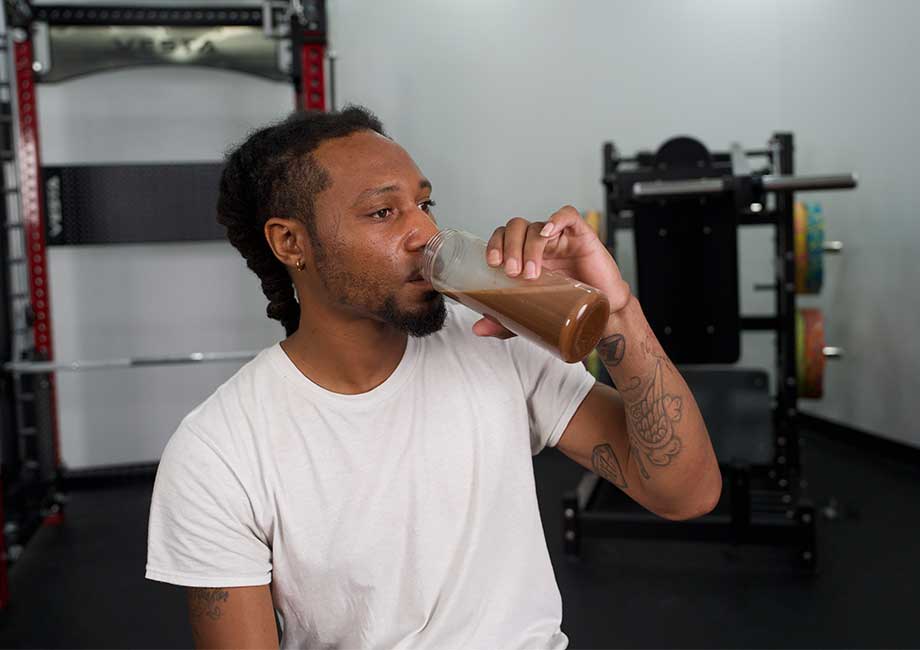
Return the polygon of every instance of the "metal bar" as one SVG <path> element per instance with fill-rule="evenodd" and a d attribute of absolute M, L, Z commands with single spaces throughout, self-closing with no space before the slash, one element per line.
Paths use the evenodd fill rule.
<path fill-rule="evenodd" d="M 326 111 L 326 106 L 324 71 L 325 46 L 321 44 L 311 43 L 302 44 L 300 53 L 299 53 L 301 69 L 301 93 L 300 100 L 303 110 Z"/>
<path fill-rule="evenodd" d="M 250 360 L 257 355 L 259 351 L 230 351 L 222 352 L 195 353 L 129 358 L 115 358 L 96 360 L 81 360 L 69 362 L 51 361 L 45 362 L 23 361 L 11 362 L 4 364 L 4 369 L 15 374 L 46 374 L 52 372 L 68 371 L 74 372 L 105 369 L 147 367 L 220 362 L 243 361 Z"/>
<path fill-rule="evenodd" d="M 743 213 L 738 216 L 738 221 L 739 225 L 775 225 L 777 222 L 777 216 L 775 212 L 769 211 L 764 211 L 756 213 Z"/>
<path fill-rule="evenodd" d="M 805 176 L 781 175 L 768 175 L 760 177 L 760 182 L 764 190 L 771 191 L 804 191 L 840 189 L 848 189 L 855 188 L 858 183 L 857 174 L 845 174 Z"/>
<path fill-rule="evenodd" d="M 825 346 L 822 351 L 824 357 L 830 359 L 841 359 L 844 355 L 844 351 L 841 347 Z"/>
<path fill-rule="evenodd" d="M 694 179 L 667 181 L 653 181 L 637 182 L 632 185 L 633 198 L 641 198 L 678 195 L 715 194 L 722 193 L 729 190 L 723 178 L 700 178 Z"/>
<path fill-rule="evenodd" d="M 18 127 L 17 155 L 21 220 L 24 224 L 24 254 L 30 258 L 26 266 L 31 297 L 30 305 L 34 319 L 33 338 L 35 349 L 40 358 L 50 361 L 54 359 L 51 313 L 50 309 L 45 218 L 43 197 L 41 191 L 41 172 L 39 128 L 33 61 L 33 45 L 27 30 L 14 39 L 13 56 L 16 85 L 16 123 Z M 45 478 L 51 480 L 61 464 L 60 439 L 57 418 L 56 395 L 54 376 L 41 380 L 48 385 L 35 402 L 36 417 L 42 420 L 46 436 L 38 436 L 44 445 L 42 449 L 42 465 Z"/>
<path fill-rule="evenodd" d="M 794 244 L 794 198 L 792 189 L 787 185 L 785 189 L 776 192 L 776 210 L 778 217 L 776 233 L 777 284 L 780 289 L 776 293 L 776 311 L 778 322 L 776 344 L 777 358 L 776 387 L 778 423 L 774 428 L 776 440 L 776 463 L 786 472 L 797 472 L 799 467 L 798 431 L 796 421 L 798 409 L 796 330 L 796 264 Z M 773 141 L 775 152 L 774 169 L 781 178 L 794 177 L 794 141 L 792 133 L 774 133 Z M 785 440 L 785 445 L 778 444 L 781 438 Z"/>
<path fill-rule="evenodd" d="M 50 309 L 46 296 L 48 292 L 44 205 L 40 189 L 41 171 L 39 153 L 38 117 L 32 66 L 32 42 L 27 39 L 15 43 L 15 61 L 17 85 L 17 106 L 19 113 L 19 172 L 22 206 L 22 214 L 29 257 L 29 275 L 32 297 L 32 307 L 36 317 L 35 340 L 36 349 L 48 359 L 53 359 L 53 353 Z"/>
<path fill-rule="evenodd" d="M 747 156 L 739 143 L 732 143 L 730 149 L 732 172 L 734 176 L 751 176 L 751 168 L 747 158 Z"/>
<path fill-rule="evenodd" d="M 735 177 L 729 178 L 706 178 L 664 181 L 647 181 L 634 183 L 632 187 L 633 197 L 639 199 L 643 198 L 686 195 L 713 194 L 734 191 Z M 810 191 L 853 188 L 857 186 L 857 178 L 855 174 L 839 174 L 835 175 L 800 176 L 786 175 L 778 175 L 752 176 L 753 183 L 766 191 Z"/>
<path fill-rule="evenodd" d="M 566 556 L 572 558 L 577 558 L 580 553 L 579 517 L 581 512 L 575 492 L 570 491 L 564 494 L 562 502 L 563 514 L 563 549 Z"/>
<path fill-rule="evenodd" d="M 774 331 L 778 329 L 779 325 L 779 320 L 773 316 L 754 316 L 750 317 L 741 317 L 741 326 L 743 330 L 753 330 Z"/>
<path fill-rule="evenodd" d="M 585 472 L 582 477 L 575 491 L 578 503 L 579 510 L 584 510 L 590 507 L 596 494 L 599 478 L 594 472 Z"/>
<path fill-rule="evenodd" d="M 8 555 L 8 551 L 6 547 L 5 534 L 0 534 L 0 566 L 0 610 L 5 610 L 9 604 L 10 596 L 7 562 Z M 4 511 L 4 503 L 5 499 L 0 498 L 0 521 L 6 522 L 6 514 Z M 0 495 L 5 495 L 6 493 L 2 480 L 3 476 L 0 476 Z"/>
<path fill-rule="evenodd" d="M 13 481 L 13 485 L 19 472 L 19 448 L 21 437 L 14 434 L 15 426 L 22 422 L 17 413 L 23 405 L 15 399 L 18 382 L 0 381 L 0 455 L 3 461 L 3 469 L 0 476 L 0 521 L 5 526 L 0 533 L 0 609 L 6 609 L 10 599 L 8 564 L 13 557 L 12 553 L 8 554 L 7 541 L 8 523 L 14 525 L 13 521 L 7 522 L 7 514 L 14 520 L 17 513 L 5 511 L 9 481 L 5 487 L 2 480 Z M 8 230 L 0 234 L 0 257 L 4 262 L 0 263 L 0 302 L 0 328 L 4 339 L 0 342 L 3 360 L 14 358 L 15 344 L 13 302 L 8 295 L 13 289 L 15 271 L 12 266 L 4 263 L 9 256 L 10 234 Z M 0 6 L 0 30 L 3 34 L 3 51 L 0 57 L 3 80 L 4 95 L 0 103 L 3 137 L 6 142 L 13 143 L 12 115 L 8 113 L 13 94 L 9 81 L 9 65 L 6 38 L 8 27 L 6 19 L 6 3 Z M 0 206 L 0 218 L 8 222 L 10 206 L 8 201 L 1 201 Z M 7 163 L 0 166 L 0 179 L 4 186 L 7 182 L 7 172 L 11 166 Z"/>

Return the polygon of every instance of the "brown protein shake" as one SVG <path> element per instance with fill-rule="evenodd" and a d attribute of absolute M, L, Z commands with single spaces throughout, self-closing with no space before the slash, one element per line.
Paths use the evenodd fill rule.
<path fill-rule="evenodd" d="M 448 229 L 441 231 L 427 243 L 423 255 L 422 276 L 431 282 L 433 288 L 479 313 L 493 317 L 507 329 L 545 348 L 566 362 L 573 363 L 583 360 L 598 343 L 609 318 L 609 301 L 601 291 L 559 273 L 545 270 L 536 280 L 507 276 L 502 269 L 489 267 L 486 262 L 486 242 L 469 233 Z"/>
<path fill-rule="evenodd" d="M 560 286 L 525 286 L 511 288 L 454 292 L 445 292 L 448 296 L 483 314 L 492 316 L 507 328 L 536 342 L 556 353 L 566 362 L 572 363 L 583 360 L 599 342 L 609 317 L 609 302 L 602 292 L 582 286 L 575 288 Z"/>

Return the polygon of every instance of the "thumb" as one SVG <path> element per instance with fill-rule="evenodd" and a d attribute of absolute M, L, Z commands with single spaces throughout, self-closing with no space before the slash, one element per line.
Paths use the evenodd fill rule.
<path fill-rule="evenodd" d="M 482 337 L 492 337 L 502 339 L 507 339 L 516 336 L 515 334 L 500 324 L 497 320 L 490 316 L 486 315 L 474 324 L 472 328 L 473 333 Z"/>

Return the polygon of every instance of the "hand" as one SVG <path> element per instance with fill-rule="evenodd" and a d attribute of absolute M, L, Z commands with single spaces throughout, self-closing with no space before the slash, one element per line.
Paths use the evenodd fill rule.
<path fill-rule="evenodd" d="M 544 269 L 559 272 L 602 291 L 608 298 L 612 314 L 626 306 L 631 296 L 630 287 L 622 278 L 619 268 L 607 249 L 574 207 L 565 206 L 552 215 L 547 222 L 530 222 L 521 218 L 512 218 L 506 225 L 495 230 L 487 245 L 487 263 L 494 267 L 503 266 L 508 276 L 528 279 L 538 278 Z M 478 335 L 508 338 L 514 335 L 492 318 L 486 317 L 474 323 L 473 332 Z"/>

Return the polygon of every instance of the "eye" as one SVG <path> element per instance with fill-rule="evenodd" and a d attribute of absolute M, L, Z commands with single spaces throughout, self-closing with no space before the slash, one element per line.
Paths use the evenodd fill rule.
<path fill-rule="evenodd" d="M 391 213 L 393 211 L 389 208 L 383 208 L 378 210 L 370 216 L 381 219 L 386 219 Z"/>
<path fill-rule="evenodd" d="M 431 208 L 435 207 L 437 205 L 435 201 L 429 199 L 424 201 L 419 204 L 419 208 L 424 212 L 429 213 L 431 212 Z"/>

